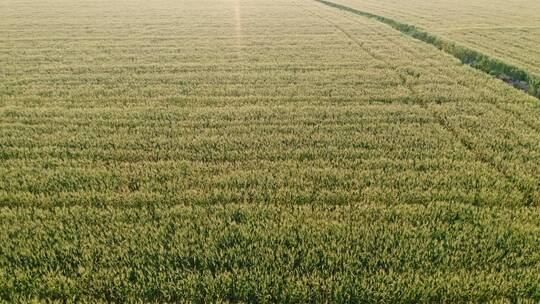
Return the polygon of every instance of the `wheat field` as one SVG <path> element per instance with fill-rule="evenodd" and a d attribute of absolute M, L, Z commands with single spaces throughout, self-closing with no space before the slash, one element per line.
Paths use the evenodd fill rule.
<path fill-rule="evenodd" d="M 538 100 L 420 41 L 414 40 L 379 22 L 307 0 L 162 0 L 138 1 L 0 0 L 0 299 L 5 302 L 256 302 L 271 303 L 338 302 L 499 302 L 540 301 L 540 182 L 540 111 Z"/>

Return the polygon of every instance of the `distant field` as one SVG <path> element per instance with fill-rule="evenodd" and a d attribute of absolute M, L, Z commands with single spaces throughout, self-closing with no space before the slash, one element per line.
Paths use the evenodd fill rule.
<path fill-rule="evenodd" d="M 428 45 L 408 37 L 383 24 L 310 1 L 264 0 L 110 1 L 0 1 L 0 299 L 9 302 L 46 299 L 127 302 L 137 298 L 146 301 L 348 302 L 540 300 L 540 183 L 540 111 L 537 100 L 461 63 Z"/>
<path fill-rule="evenodd" d="M 525 69 L 540 76 L 540 13 L 540 1 L 530 0 L 507 1 L 501 0 L 406 0 L 336 0 L 335 2 L 391 18 L 420 27 L 430 32 L 455 41 L 484 53 Z"/>

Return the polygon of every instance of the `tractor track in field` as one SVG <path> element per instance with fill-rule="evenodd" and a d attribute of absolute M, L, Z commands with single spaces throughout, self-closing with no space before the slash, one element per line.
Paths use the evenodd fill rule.
<path fill-rule="evenodd" d="M 449 52 L 433 43 L 420 38 L 407 31 L 405 31 L 398 25 L 402 25 L 406 28 L 412 28 L 419 31 L 416 27 L 402 23 L 392 19 L 366 12 L 357 10 L 340 4 L 324 0 L 313 0 L 329 6 L 350 12 L 355 14 L 379 21 L 380 22 L 388 25 L 395 29 L 416 39 L 433 45 L 442 51 L 455 57 L 461 60 L 463 63 L 482 71 L 491 75 L 489 71 L 485 71 L 463 60 L 458 56 Z M 493 75 L 497 78 L 519 90 L 523 91 L 540 100 L 540 80 L 534 78 L 537 77 L 528 73 L 530 72 L 522 71 L 534 79 L 531 81 L 537 81 L 536 94 L 533 94 L 529 91 L 530 85 L 522 79 L 513 79 L 506 75 Z M 532 123 L 524 119 L 519 115 L 513 111 L 507 109 L 496 103 L 493 105 L 498 109 L 505 112 L 514 117 L 528 127 L 535 131 L 540 131 L 540 126 Z M 340 30 L 354 40 L 350 35 L 341 29 Z M 427 33 L 425 33 L 432 36 L 440 40 L 440 38 Z M 414 91 L 410 85 L 408 90 Z M 384 61 L 374 56 L 378 60 Z M 477 52 L 472 50 L 471 50 L 473 52 Z"/>
<path fill-rule="evenodd" d="M 388 66 L 392 70 L 394 71 L 400 80 L 401 85 L 405 86 L 411 94 L 415 93 L 413 86 L 409 83 L 408 83 L 406 78 L 403 73 L 398 70 L 398 66 L 392 63 L 391 61 L 384 58 L 375 52 L 372 51 L 345 29 L 334 22 L 330 19 L 322 16 L 312 11 L 308 8 L 298 3 L 293 2 L 293 4 L 302 9 L 306 11 L 310 15 L 322 20 L 329 24 L 343 34 L 349 40 L 365 52 L 374 59 Z"/>
<path fill-rule="evenodd" d="M 449 123 L 447 117 L 438 113 L 433 113 L 432 115 L 436 120 L 439 126 L 440 126 L 460 143 L 465 149 L 471 153 L 476 160 L 483 163 L 494 170 L 511 184 L 515 185 L 516 189 L 523 195 L 522 202 L 524 205 L 529 206 L 534 204 L 534 200 L 532 192 L 532 189 L 526 186 L 522 179 L 512 173 L 502 165 L 498 163 L 488 156 L 479 151 L 472 143 L 463 138 L 458 130 Z"/>
<path fill-rule="evenodd" d="M 503 81 L 509 85 L 530 95 L 537 98 L 540 104 L 540 77 L 518 67 L 509 64 L 474 50 L 455 43 L 430 33 L 413 25 L 406 24 L 396 20 L 368 12 L 355 9 L 351 7 L 325 0 L 313 0 L 322 4 L 374 20 L 387 25 L 411 37 L 434 46 L 440 50 L 458 59 L 463 63 L 497 78 Z"/>
<path fill-rule="evenodd" d="M 478 161 L 486 165 L 497 172 L 499 174 L 507 181 L 512 184 L 515 184 L 517 189 L 523 196 L 523 200 L 527 206 L 528 205 L 532 204 L 532 196 L 530 190 L 523 185 L 522 181 L 497 164 L 481 153 L 475 148 L 473 144 L 465 140 L 460 134 L 461 133 L 449 124 L 446 117 L 435 112 L 432 112 L 431 115 L 435 120 L 439 126 L 443 128 L 447 132 L 455 139 Z M 311 15 L 324 21 L 338 30 L 357 46 L 365 51 L 374 59 L 386 64 L 397 73 L 401 80 L 403 85 L 407 86 L 410 92 L 414 94 L 414 88 L 408 84 L 402 75 L 397 71 L 397 67 L 392 64 L 391 61 L 387 60 L 375 53 L 364 47 L 365 46 L 346 30 L 329 19 L 322 16 L 299 4 L 294 2 L 295 5 L 305 10 Z M 515 114 L 504 110 L 497 105 L 495 105 L 496 108 L 509 114 L 515 116 Z M 426 104 L 422 104 L 422 108 L 429 112 Z"/>
<path fill-rule="evenodd" d="M 532 198 L 531 189 L 527 188 L 519 178 L 511 174 L 504 168 L 481 153 L 470 143 L 463 138 L 457 130 L 448 123 L 445 117 L 433 112 L 432 115 L 441 127 L 452 135 L 455 139 L 459 141 L 461 145 L 473 155 L 475 159 L 485 164 L 503 176 L 510 183 L 515 184 L 520 193 L 523 195 L 523 199 L 526 205 L 532 204 Z M 380 22 L 388 25 L 418 40 L 425 41 L 398 28 L 393 25 L 402 23 L 384 17 L 361 11 L 338 4 L 324 0 L 314 0 L 326 5 L 353 13 L 371 19 L 375 19 Z M 504 108 L 498 104 L 494 103 L 495 108 L 514 117 L 533 130 L 538 131 L 540 128 L 525 120 L 514 112 Z M 330 21 L 320 16 L 318 16 L 322 19 L 333 25 L 345 35 L 356 43 L 359 47 L 363 48 L 363 46 L 357 42 L 355 38 L 343 29 L 337 26 Z M 514 80 L 508 81 L 508 75 L 499 75 L 499 79 L 503 80 L 507 84 L 512 85 Z M 391 64 L 385 60 L 371 53 L 372 57 L 385 63 Z M 513 85 L 514 87 L 530 94 L 531 93 L 522 87 Z M 451 53 L 439 48 L 441 50 L 459 59 L 460 58 Z M 515 83 L 522 83 L 522 80 L 516 80 Z M 409 90 L 413 93 L 413 88 L 409 86 Z M 416 28 L 408 25 L 404 25 L 408 27 Z M 532 94 L 533 97 L 540 98 Z M 432 45 L 433 43 L 426 42 Z M 425 105 L 422 106 L 427 109 Z M 467 64 L 473 67 L 473 65 Z"/>

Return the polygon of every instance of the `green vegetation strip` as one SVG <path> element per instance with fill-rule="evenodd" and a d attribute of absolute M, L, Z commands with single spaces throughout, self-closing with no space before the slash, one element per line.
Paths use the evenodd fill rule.
<path fill-rule="evenodd" d="M 403 33 L 421 41 L 428 43 L 449 54 L 457 58 L 462 62 L 505 81 L 513 86 L 526 92 L 535 97 L 540 98 L 540 78 L 520 68 L 497 59 L 492 58 L 475 50 L 462 46 L 427 32 L 415 26 L 407 24 L 382 16 L 359 10 L 339 4 L 323 0 L 314 0 L 323 4 L 382 22 Z"/>

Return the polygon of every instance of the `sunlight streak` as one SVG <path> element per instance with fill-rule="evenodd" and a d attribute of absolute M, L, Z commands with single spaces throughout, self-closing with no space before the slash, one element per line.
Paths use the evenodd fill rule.
<path fill-rule="evenodd" d="M 236 45 L 239 49 L 240 48 L 242 44 L 242 30 L 241 17 L 240 4 L 240 0 L 233 0 L 234 2 L 234 9 L 235 29 L 235 33 Z"/>

